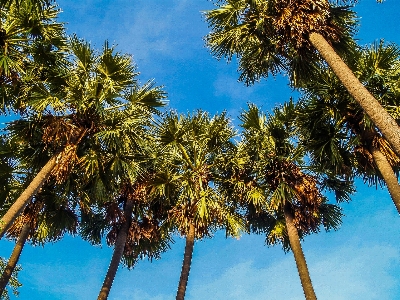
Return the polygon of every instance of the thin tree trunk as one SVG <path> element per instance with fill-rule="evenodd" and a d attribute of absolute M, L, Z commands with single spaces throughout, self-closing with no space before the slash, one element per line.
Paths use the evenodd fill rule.
<path fill-rule="evenodd" d="M 390 115 L 360 82 L 349 68 L 337 54 L 331 46 L 321 34 L 313 32 L 309 36 L 309 40 L 325 60 L 351 95 L 363 109 L 391 145 L 396 153 L 400 156 L 400 128 L 395 121 Z"/>
<path fill-rule="evenodd" d="M 284 212 L 285 220 L 291 248 L 294 255 L 298 271 L 303 289 L 305 296 L 307 300 L 316 300 L 317 298 L 314 291 L 310 277 L 304 254 L 301 247 L 300 240 L 297 229 L 294 225 L 293 220 L 293 216 L 289 206 L 285 204 Z"/>
<path fill-rule="evenodd" d="M 193 224 L 191 222 L 189 229 L 189 231 L 186 237 L 186 242 L 185 249 L 184 258 L 182 266 L 180 279 L 177 292 L 176 300 L 184 300 L 187 285 L 188 281 L 192 258 L 194 246 L 195 232 L 195 228 Z"/>
<path fill-rule="evenodd" d="M 369 149 L 373 157 L 375 163 L 385 182 L 387 186 L 388 190 L 395 205 L 399 214 L 400 214 L 400 186 L 397 178 L 390 164 L 385 156 L 377 147 L 371 146 Z"/>
<path fill-rule="evenodd" d="M 23 227 L 16 244 L 9 259 L 6 267 L 0 279 L 0 298 L 3 293 L 9 281 L 18 261 L 26 241 L 29 235 L 30 229 L 30 225 L 28 221 Z"/>
<path fill-rule="evenodd" d="M 124 213 L 125 221 L 122 225 L 117 237 L 111 261 L 106 275 L 101 289 L 97 299 L 99 300 L 103 300 L 107 299 L 110 291 L 122 257 L 127 238 L 129 229 L 132 221 L 132 217 L 133 201 L 128 199 L 125 204 Z"/>
<path fill-rule="evenodd" d="M 59 153 L 55 153 L 49 160 L 42 168 L 29 185 L 19 197 L 13 204 L 5 214 L 0 221 L 0 240 L 4 235 L 4 234 L 14 221 L 21 213 L 25 207 L 36 193 L 37 193 L 49 176 L 54 167 L 56 166 Z"/>

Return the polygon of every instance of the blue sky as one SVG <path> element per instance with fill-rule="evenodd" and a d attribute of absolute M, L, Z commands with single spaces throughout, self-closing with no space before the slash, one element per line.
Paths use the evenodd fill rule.
<path fill-rule="evenodd" d="M 206 0 L 102 0 L 66 1 L 57 1 L 63 11 L 59 18 L 66 24 L 69 33 L 75 33 L 89 41 L 97 48 L 101 48 L 106 39 L 117 45 L 118 51 L 131 53 L 136 61 L 142 82 L 152 78 L 168 92 L 171 107 L 181 112 L 185 112 L 200 108 L 213 114 L 225 110 L 234 120 L 247 102 L 252 102 L 268 110 L 292 96 L 298 96 L 287 85 L 287 80 L 282 76 L 267 79 L 249 88 L 237 82 L 236 64 L 215 60 L 204 46 L 202 38 L 209 31 L 199 12 L 212 8 L 211 2 Z M 340 300 L 345 299 L 400 299 L 400 219 L 386 190 L 368 188 L 359 180 L 353 202 L 342 205 L 345 215 L 340 231 L 309 236 L 304 239 L 303 246 L 318 299 Z M 217 233 L 215 238 L 196 242 L 186 299 L 191 300 L 215 299 L 226 300 L 268 299 L 285 300 L 304 299 L 292 253 L 284 254 L 280 246 L 270 247 L 264 246 L 264 236 L 242 236 L 240 240 L 226 239 L 222 233 Z M 23 269 L 19 276 L 23 285 L 19 299 L 96 299 L 112 254 L 112 249 L 106 246 L 93 247 L 78 238 L 67 237 L 60 242 L 39 247 L 26 246 L 20 259 Z M 185 240 L 176 236 L 172 249 L 164 254 L 161 260 L 150 262 L 142 261 L 131 271 L 120 267 L 109 298 L 113 300 L 155 300 L 174 299 L 179 278 Z M 379 5 L 373 0 L 360 0 L 357 8 L 360 18 L 359 44 L 366 44 L 382 38 L 400 44 L 397 1 L 389 0 Z M 1 241 L 1 256 L 8 256 L 13 246 L 11 242 Z"/>

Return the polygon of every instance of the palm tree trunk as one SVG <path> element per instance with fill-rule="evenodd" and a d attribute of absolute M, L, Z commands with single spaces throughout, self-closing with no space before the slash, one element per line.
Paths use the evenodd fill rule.
<path fill-rule="evenodd" d="M 99 300 L 103 300 L 107 299 L 111 288 L 121 260 L 125 246 L 128 234 L 129 229 L 132 221 L 132 217 L 133 201 L 129 199 L 125 202 L 124 214 L 125 220 L 121 227 L 116 241 L 112 258 L 106 275 L 101 289 L 97 299 Z"/>
<path fill-rule="evenodd" d="M 19 197 L 13 204 L 5 214 L 0 221 L 0 240 L 4 235 L 4 234 L 18 216 L 22 212 L 25 207 L 42 186 L 49 176 L 51 172 L 56 165 L 59 152 L 50 158 L 48 162 L 42 168 L 29 185 Z"/>
<path fill-rule="evenodd" d="M 313 288 L 309 273 L 304 254 L 301 247 L 300 240 L 297 229 L 294 225 L 293 220 L 293 216 L 289 206 L 285 204 L 284 212 L 285 220 L 291 248 L 293 252 L 304 293 L 307 300 L 315 300 L 317 299 Z"/>
<path fill-rule="evenodd" d="M 395 205 L 399 214 L 400 214 L 400 186 L 397 178 L 390 164 L 385 156 L 377 147 L 371 146 L 369 149 L 373 157 L 375 163 L 385 182 L 387 186 L 388 190 Z"/>
<path fill-rule="evenodd" d="M 190 223 L 189 231 L 186 237 L 186 242 L 185 249 L 184 258 L 182 266 L 180 279 L 177 292 L 176 300 L 184 300 L 187 285 L 190 269 L 194 246 L 195 233 L 195 229 L 194 224 Z"/>
<path fill-rule="evenodd" d="M 349 68 L 337 54 L 331 46 L 321 34 L 314 32 L 309 35 L 309 40 L 325 60 L 351 95 L 363 109 L 373 122 L 379 129 L 391 145 L 396 153 L 400 156 L 400 128 L 395 121 L 390 115 L 360 82 Z"/>
<path fill-rule="evenodd" d="M 6 267 L 0 279 L 0 298 L 3 293 L 9 281 L 18 261 L 21 254 L 22 250 L 29 235 L 30 229 L 30 225 L 28 221 L 23 227 L 16 244 L 9 259 Z"/>

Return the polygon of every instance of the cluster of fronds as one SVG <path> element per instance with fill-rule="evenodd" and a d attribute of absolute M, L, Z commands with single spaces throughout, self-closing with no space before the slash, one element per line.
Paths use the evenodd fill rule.
<path fill-rule="evenodd" d="M 274 211 L 282 210 L 287 201 L 291 203 L 290 207 L 294 215 L 294 224 L 297 229 L 306 233 L 314 231 L 321 225 L 321 221 L 319 213 L 319 208 L 324 200 L 319 188 L 315 177 L 303 173 L 298 166 L 288 161 L 275 162 L 267 165 L 263 174 L 265 182 L 273 193 L 270 200 L 270 208 Z"/>
<path fill-rule="evenodd" d="M 263 77 L 267 77 L 270 74 L 274 75 L 282 71 L 290 73 L 293 84 L 299 85 L 302 79 L 311 78 L 319 67 L 320 59 L 310 42 L 309 37 L 311 33 L 319 33 L 341 53 L 349 53 L 354 46 L 353 36 L 355 29 L 355 14 L 346 6 L 337 6 L 338 3 L 332 4 L 325 0 L 299 0 L 295 1 L 287 0 L 269 0 L 257 1 L 225 0 L 217 8 L 206 12 L 206 18 L 213 31 L 205 37 L 211 50 L 218 58 L 225 57 L 229 60 L 236 54 L 239 59 L 239 70 L 241 74 L 239 79 L 251 84 Z"/>

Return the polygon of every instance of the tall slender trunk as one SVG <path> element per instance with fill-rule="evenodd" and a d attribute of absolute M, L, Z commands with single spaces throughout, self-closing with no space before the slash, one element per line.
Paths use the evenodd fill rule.
<path fill-rule="evenodd" d="M 177 292 L 176 300 L 183 300 L 185 296 L 186 289 L 188 281 L 192 258 L 194 246 L 195 233 L 195 229 L 194 225 L 190 222 L 189 231 L 186 237 L 186 243 L 185 247 L 184 258 L 182 266 L 180 279 Z"/>
<path fill-rule="evenodd" d="M 385 182 L 387 186 L 388 190 L 395 205 L 399 214 L 400 214 L 400 186 L 397 178 L 390 164 L 385 156 L 377 147 L 371 146 L 369 150 L 373 157 L 375 163 Z"/>
<path fill-rule="evenodd" d="M 391 145 L 396 153 L 400 156 L 400 129 L 395 120 L 390 115 L 359 81 L 350 69 L 336 53 L 329 43 L 325 39 L 321 34 L 313 32 L 309 36 L 309 40 L 325 60 L 351 95 L 379 129 Z"/>
<path fill-rule="evenodd" d="M 42 168 L 29 185 L 19 197 L 13 204 L 5 214 L 0 221 L 0 240 L 4 235 L 4 234 L 14 221 L 21 213 L 25 207 L 29 202 L 37 193 L 49 176 L 54 167 L 56 166 L 59 153 L 55 153 L 49 160 Z"/>
<path fill-rule="evenodd" d="M 122 225 L 117 237 L 111 261 L 106 275 L 101 289 L 97 299 L 99 300 L 103 300 L 107 299 L 110 291 L 122 257 L 127 238 L 129 229 L 132 221 L 132 217 L 133 201 L 128 199 L 125 204 L 124 213 L 125 221 Z"/>
<path fill-rule="evenodd" d="M 0 298 L 3 293 L 9 281 L 18 261 L 26 241 L 29 235 L 30 229 L 30 225 L 28 221 L 23 227 L 16 244 L 9 259 L 6 267 L 0 279 Z"/>
<path fill-rule="evenodd" d="M 316 300 L 317 298 L 314 291 L 309 273 L 304 254 L 301 247 L 300 240 L 297 229 L 294 225 L 293 220 L 293 216 L 289 206 L 285 204 L 284 212 L 285 220 L 291 248 L 294 255 L 298 271 L 303 289 L 305 296 L 307 300 Z"/>

